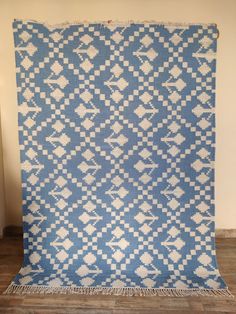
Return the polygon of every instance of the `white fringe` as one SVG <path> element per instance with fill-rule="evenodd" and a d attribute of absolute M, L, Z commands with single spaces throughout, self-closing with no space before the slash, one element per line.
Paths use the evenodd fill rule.
<path fill-rule="evenodd" d="M 37 294 L 76 294 L 95 295 L 100 294 L 105 295 L 128 296 L 161 296 L 176 297 L 197 296 L 216 297 L 235 298 L 228 289 L 204 289 L 194 288 L 186 289 L 164 288 L 152 288 L 130 287 L 104 287 L 100 286 L 92 287 L 80 287 L 62 286 L 58 287 L 46 286 L 39 286 L 21 285 L 11 284 L 5 291 L 3 294 L 14 294 L 18 295 Z"/>
<path fill-rule="evenodd" d="M 28 19 L 15 19 L 15 21 L 20 21 L 26 23 L 32 23 L 41 24 L 48 28 L 52 29 L 61 28 L 65 28 L 69 26 L 76 25 L 81 25 L 100 24 L 106 26 L 111 26 L 115 27 L 122 26 L 127 26 L 131 24 L 141 24 L 148 25 L 152 24 L 165 26 L 168 27 L 182 28 L 186 28 L 192 25 L 199 25 L 208 27 L 209 26 L 213 26 L 217 27 L 217 23 L 195 23 L 171 22 L 167 22 L 152 20 L 131 20 L 125 21 L 109 20 L 87 21 L 89 20 L 73 21 L 71 22 L 67 21 L 60 23 L 51 24 L 47 22 L 43 21 L 42 22 L 34 20 Z"/>

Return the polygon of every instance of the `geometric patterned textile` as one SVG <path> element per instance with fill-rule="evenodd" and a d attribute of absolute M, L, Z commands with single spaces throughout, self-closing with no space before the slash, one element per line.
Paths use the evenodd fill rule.
<path fill-rule="evenodd" d="M 215 108 L 215 80 L 217 28 L 215 24 L 169 24 L 150 22 L 135 23 L 95 22 L 78 23 L 52 26 L 32 21 L 14 20 L 14 32 L 19 118 L 19 136 L 21 160 L 24 240 L 24 263 L 6 293 L 94 293 L 135 295 L 230 295 L 219 273 L 215 253 L 214 208 Z"/>

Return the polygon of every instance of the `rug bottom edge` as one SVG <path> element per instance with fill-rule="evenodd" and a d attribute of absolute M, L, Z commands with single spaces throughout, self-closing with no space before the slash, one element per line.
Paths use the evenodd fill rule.
<path fill-rule="evenodd" d="M 46 286 L 38 286 L 22 285 L 10 284 L 3 294 L 7 295 L 12 294 L 20 295 L 31 294 L 73 294 L 96 295 L 100 294 L 105 295 L 128 296 L 160 296 L 179 297 L 194 296 L 221 297 L 234 298 L 234 297 L 228 288 L 222 289 L 211 289 L 191 288 L 187 289 L 169 288 L 152 288 L 130 287 L 103 287 L 99 286 L 91 287 L 80 287 L 62 286 L 58 287 Z"/>

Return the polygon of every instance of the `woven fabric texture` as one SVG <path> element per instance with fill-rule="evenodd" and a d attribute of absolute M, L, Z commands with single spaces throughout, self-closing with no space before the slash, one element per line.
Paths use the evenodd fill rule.
<path fill-rule="evenodd" d="M 215 79 L 217 29 L 215 25 L 197 25 L 145 23 L 80 23 L 52 26 L 31 21 L 14 20 L 14 30 L 19 116 L 19 134 L 22 176 L 24 243 L 24 264 L 7 292 L 34 292 L 152 294 L 212 294 L 217 291 L 227 294 L 227 288 L 219 273 L 215 253 L 214 213 Z"/>

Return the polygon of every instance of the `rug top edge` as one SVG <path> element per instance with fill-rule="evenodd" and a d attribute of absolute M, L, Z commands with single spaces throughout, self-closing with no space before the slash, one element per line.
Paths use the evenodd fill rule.
<path fill-rule="evenodd" d="M 30 19 L 14 18 L 14 22 L 19 22 L 30 23 L 41 24 L 45 26 L 46 27 L 58 28 L 63 27 L 61 28 L 66 27 L 78 24 L 99 24 L 113 26 L 124 26 L 132 24 L 142 24 L 146 25 L 153 24 L 162 26 L 175 27 L 201 26 L 212 26 L 217 27 L 217 24 L 213 22 L 206 23 L 202 22 L 168 22 L 153 20 L 129 20 L 125 21 L 119 20 L 85 20 L 65 21 L 60 23 L 58 22 L 53 23 L 49 23 L 45 21 L 42 21 Z"/>

